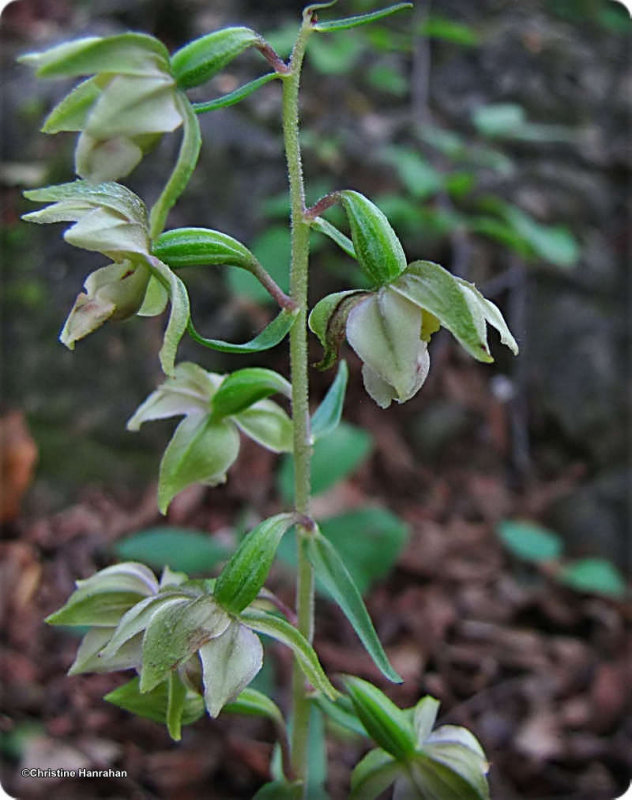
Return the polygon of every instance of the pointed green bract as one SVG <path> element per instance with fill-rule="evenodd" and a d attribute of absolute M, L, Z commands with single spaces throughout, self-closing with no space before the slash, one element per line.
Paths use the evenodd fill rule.
<path fill-rule="evenodd" d="M 415 750 L 415 740 L 411 724 L 404 712 L 392 703 L 379 689 L 368 682 L 356 677 L 348 676 L 344 679 L 345 687 L 351 699 L 358 717 L 369 734 L 381 748 L 399 760 L 406 760 Z"/>
<path fill-rule="evenodd" d="M 234 426 L 225 421 L 215 422 L 208 417 L 193 415 L 186 418 L 180 423 L 166 449 L 161 462 L 158 491 L 158 502 L 161 513 L 165 514 L 173 497 L 192 483 L 202 483 L 211 486 L 224 482 L 226 478 L 226 472 L 237 457 L 239 449 L 239 436 Z"/>
<path fill-rule="evenodd" d="M 235 613 L 241 612 L 245 608 L 256 598 L 266 579 L 282 537 L 288 529 L 295 524 L 296 519 L 294 514 L 279 514 L 264 521 L 254 528 L 243 540 L 218 577 L 214 594 L 218 602 L 228 611 Z"/>
<path fill-rule="evenodd" d="M 339 425 L 342 415 L 348 377 L 348 368 L 345 361 L 341 360 L 334 380 L 321 403 L 312 416 L 311 423 L 311 434 L 314 442 L 323 437 L 333 432 Z"/>
<path fill-rule="evenodd" d="M 254 255 L 241 243 L 229 235 L 213 230 L 202 228 L 178 228 L 163 233 L 153 242 L 152 253 L 172 268 L 212 265 L 230 265 L 250 270 L 256 261 Z"/>
<path fill-rule="evenodd" d="M 376 286 L 381 286 L 394 280 L 406 269 L 406 258 L 401 244 L 387 218 L 377 206 L 361 194 L 355 191 L 346 190 L 339 193 L 348 218 L 351 230 L 351 235 L 357 260 L 365 273 Z"/>
<path fill-rule="evenodd" d="M 217 31 L 195 40 L 189 43 L 172 55 L 171 60 L 172 69 L 180 87 L 187 89 L 204 83 L 221 70 L 237 56 L 246 49 L 258 43 L 261 39 L 254 31 L 245 27 L 233 27 Z"/>
<path fill-rule="evenodd" d="M 402 682 L 402 679 L 390 664 L 375 630 L 361 596 L 348 570 L 332 544 L 319 531 L 305 538 L 306 552 L 318 578 L 329 592 L 349 621 L 371 657 L 384 676 L 394 682 Z"/>
<path fill-rule="evenodd" d="M 348 29 L 373 22 L 395 13 L 401 10 L 413 8 L 413 4 L 408 2 L 403 2 L 374 12 L 336 20 L 318 22 L 313 26 L 315 31 L 322 32 L 331 32 Z M 325 4 L 325 7 L 330 4 Z"/>
<path fill-rule="evenodd" d="M 241 621 L 259 633 L 267 635 L 288 646 L 293 652 L 303 672 L 314 688 L 322 692 L 331 699 L 335 700 L 339 694 L 325 674 L 315 652 L 311 646 L 298 630 L 281 618 L 268 613 L 253 610 L 243 611 L 240 617 Z"/>
<path fill-rule="evenodd" d="M 257 89 L 275 79 L 281 78 L 278 73 L 272 72 L 264 75 L 245 84 L 237 89 L 211 101 L 193 103 L 193 109 L 198 114 L 204 113 L 231 106 L 238 103 L 257 90 Z"/>
<path fill-rule="evenodd" d="M 357 258 L 353 242 L 333 225 L 325 219 L 321 217 L 316 217 L 310 224 L 313 229 L 327 236 L 333 241 L 346 253 L 353 258 Z"/>
<path fill-rule="evenodd" d="M 217 351 L 231 353 L 250 353 L 263 351 L 272 348 L 282 341 L 295 323 L 298 311 L 283 309 L 260 333 L 251 340 L 243 344 L 231 343 L 222 340 L 205 338 L 198 333 L 190 319 L 187 328 L 192 339 L 202 345 Z"/>

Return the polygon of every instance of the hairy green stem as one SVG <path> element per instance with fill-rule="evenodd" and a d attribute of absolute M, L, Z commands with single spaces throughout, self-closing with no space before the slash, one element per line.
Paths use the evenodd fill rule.
<path fill-rule="evenodd" d="M 292 386 L 292 411 L 294 431 L 295 507 L 298 514 L 309 515 L 310 493 L 311 437 L 308 396 L 307 310 L 309 240 L 310 228 L 305 218 L 305 199 L 299 138 L 299 109 L 298 100 L 301 68 L 307 40 L 311 32 L 311 22 L 306 18 L 301 28 L 292 53 L 289 72 L 283 76 L 283 135 L 289 176 L 291 207 L 292 247 L 290 293 L 299 310 L 296 321 L 290 333 L 291 380 Z M 307 696 L 303 673 L 295 660 L 293 676 L 292 766 L 295 778 L 302 782 L 304 795 L 307 787 L 307 767 L 310 703 Z M 298 566 L 296 595 L 298 628 L 309 642 L 313 639 L 314 613 L 314 579 L 312 567 L 306 556 L 304 540 L 310 533 L 309 528 L 298 526 Z"/>

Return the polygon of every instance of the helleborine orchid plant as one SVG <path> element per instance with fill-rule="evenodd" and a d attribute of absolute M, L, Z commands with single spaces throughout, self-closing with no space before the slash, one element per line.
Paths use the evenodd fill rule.
<path fill-rule="evenodd" d="M 289 62 L 283 61 L 260 35 L 246 27 L 225 28 L 196 39 L 171 55 L 154 37 L 136 33 L 74 41 L 21 58 L 46 78 L 85 78 L 49 113 L 43 132 L 77 132 L 76 181 L 26 192 L 27 199 L 48 204 L 24 217 L 35 223 L 71 222 L 64 235 L 67 243 L 102 255 L 109 261 L 87 277 L 61 332 L 61 341 L 69 348 L 107 322 L 160 314 L 171 306 L 159 358 L 166 380 L 142 404 L 127 423 L 132 432 L 149 420 L 182 417 L 161 459 L 158 495 L 159 511 L 166 513 L 173 498 L 191 483 L 220 484 L 238 456 L 241 434 L 274 452 L 292 452 L 294 463 L 294 508 L 261 521 L 245 536 L 216 578 L 194 579 L 165 567 L 160 579 L 144 564 L 130 562 L 111 566 L 82 581 L 64 606 L 47 619 L 52 624 L 88 627 L 69 673 L 135 670 L 138 675 L 105 698 L 132 712 L 165 723 L 174 740 L 206 711 L 214 718 L 222 712 L 257 714 L 273 721 L 279 744 L 270 782 L 257 793 L 256 798 L 307 798 L 309 719 L 314 708 L 377 744 L 352 772 L 350 796 L 356 800 L 372 800 L 393 785 L 396 800 L 483 800 L 488 797 L 485 754 L 472 734 L 456 726 L 434 727 L 438 702 L 424 697 L 414 709 L 399 710 L 378 688 L 350 675 L 336 689 L 324 672 L 313 646 L 315 575 L 346 616 L 376 666 L 389 681 L 401 681 L 383 649 L 359 591 L 341 555 L 310 514 L 310 460 L 313 443 L 340 423 L 347 378 L 345 361 L 318 409 L 310 417 L 307 360 L 309 238 L 313 230 L 330 237 L 362 268 L 372 288 L 341 291 L 321 299 L 309 314 L 309 326 L 325 348 L 320 368 L 332 367 L 345 337 L 362 362 L 367 393 L 382 407 L 410 400 L 424 384 L 430 365 L 428 347 L 432 334 L 443 325 L 476 360 L 492 362 L 486 326 L 494 327 L 514 354 L 518 349 L 499 309 L 470 284 L 428 260 L 408 263 L 401 243 L 382 210 L 357 191 L 334 192 L 306 209 L 299 140 L 298 103 L 301 68 L 309 39 L 369 23 L 411 8 L 407 2 L 355 17 L 320 20 L 331 2 L 306 7 Z M 289 293 L 283 292 L 248 248 L 224 232 L 200 226 L 165 230 L 166 218 L 194 172 L 202 141 L 197 115 L 237 103 L 270 81 L 282 83 L 282 126 L 290 185 L 292 251 Z M 279 305 L 278 315 L 248 343 L 233 343 L 200 335 L 192 322 L 187 287 L 180 275 L 187 266 L 220 266 L 248 270 Z M 178 344 L 186 332 L 203 347 L 229 353 L 253 353 L 274 347 L 289 335 L 291 366 L 290 380 L 267 368 L 251 367 L 225 375 L 210 372 L 191 362 L 177 363 Z M 161 193 L 149 212 L 140 198 L 116 181 L 130 173 L 159 137 L 182 129 L 179 155 Z M 263 664 L 262 634 L 289 646 L 294 658 L 291 723 L 272 699 L 248 686 Z M 192 104 L 186 90 L 201 85 L 250 47 L 260 52 L 272 70 L 219 99 Z M 291 611 L 264 585 L 282 539 L 291 530 L 296 538 L 298 555 L 295 613 Z M 349 237 L 322 216 L 332 204 L 340 202 L 349 222 Z"/>

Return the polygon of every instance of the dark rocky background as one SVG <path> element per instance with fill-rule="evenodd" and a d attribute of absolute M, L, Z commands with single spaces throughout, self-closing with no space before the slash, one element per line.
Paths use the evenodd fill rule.
<path fill-rule="evenodd" d="M 304 81 L 305 174 L 316 198 L 331 188 L 352 187 L 383 201 L 411 257 L 434 259 L 480 285 L 503 309 L 522 347 L 515 363 L 501 351 L 493 368 L 469 362 L 446 336 L 433 339 L 431 376 L 421 393 L 406 405 L 381 413 L 364 395 L 354 354 L 346 416 L 372 431 L 377 446 L 357 477 L 318 501 L 332 512 L 378 499 L 410 524 L 411 538 L 391 578 L 375 587 L 369 603 L 382 635 L 408 680 L 395 699 L 410 704 L 426 691 L 443 699 L 445 713 L 478 732 L 493 760 L 492 783 L 496 800 L 609 800 L 625 789 L 632 770 L 630 610 L 624 602 L 580 594 L 531 577 L 501 549 L 493 532 L 500 519 L 527 516 L 562 535 L 569 557 L 604 556 L 629 575 L 632 565 L 629 530 L 629 352 L 630 24 L 620 4 L 608 0 L 479 1 L 416 2 L 412 23 L 396 16 L 375 35 L 347 33 L 308 56 Z M 36 80 L 14 57 L 74 37 L 134 29 L 154 33 L 173 50 L 189 39 L 226 24 L 246 24 L 266 34 L 296 22 L 301 3 L 234 0 L 159 2 L 18 0 L 2 16 L 2 393 L 4 450 L 30 463 L 36 448 L 39 464 L 21 507 L 6 513 L 4 675 L 5 787 L 19 797 L 247 798 L 266 777 L 269 731 L 254 723 L 200 721 L 176 747 L 157 726 L 127 717 L 99 700 L 117 681 L 110 676 L 64 677 L 76 640 L 41 627 L 41 619 L 66 597 L 74 579 L 108 563 L 117 540 L 157 521 L 152 485 L 170 424 L 129 435 L 123 424 L 159 379 L 160 319 L 105 326 L 69 354 L 57 341 L 58 332 L 86 273 L 100 264 L 93 256 L 70 248 L 52 227 L 22 224 L 22 189 L 72 179 L 73 136 L 38 134 L 42 118 L 69 86 Z M 168 225 L 208 225 L 258 246 L 264 263 L 282 276 L 287 260 L 283 204 L 285 173 L 279 133 L 279 90 L 273 83 L 240 105 L 202 117 L 205 142 L 199 169 Z M 274 458 L 249 448 L 226 486 L 212 493 L 190 492 L 171 513 L 170 522 L 220 534 L 246 510 L 258 514 L 274 508 Z M 229 290 L 223 271 L 187 275 L 198 328 L 224 338 L 247 339 L 273 311 Z M 51 763 L 82 754 L 91 763 L 124 765 L 129 781 L 52 784 L 18 781 L 15 770 L 26 758 L 37 764 L 47 746 Z M 331 610 L 324 609 L 319 642 L 325 665 L 333 671 L 355 671 L 377 680 Z M 321 241 L 314 254 L 312 299 L 358 280 L 347 259 Z M 151 203 L 177 151 L 176 135 L 166 138 L 129 178 L 130 186 Z M 266 71 L 261 58 L 245 54 L 196 96 L 219 95 Z M 361 751 L 358 744 L 331 739 L 331 798 L 343 798 L 349 769 Z M 479 114 L 493 103 L 523 107 L 526 120 L 485 135 Z M 235 369 L 237 360 L 184 343 L 180 354 L 216 371 Z M 531 244 L 498 223 L 506 203 L 529 215 Z M 464 27 L 449 35 L 407 35 L 437 17 Z M 264 358 L 282 372 L 287 366 L 283 347 Z M 321 396 L 331 377 L 314 374 L 314 396 Z M 340 14 L 375 5 L 341 0 Z M 430 172 L 403 160 L 410 151 L 422 156 Z M 487 217 L 487 228 L 454 223 Z"/>

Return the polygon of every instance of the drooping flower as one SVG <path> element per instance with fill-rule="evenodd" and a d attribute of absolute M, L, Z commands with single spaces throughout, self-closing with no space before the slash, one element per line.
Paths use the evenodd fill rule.
<path fill-rule="evenodd" d="M 289 383 L 276 373 L 265 369 L 244 369 L 227 376 L 208 372 L 194 363 L 184 362 L 176 366 L 174 374 L 149 396 L 129 421 L 127 427 L 136 432 L 144 422 L 176 416 L 183 416 L 162 458 L 159 477 L 158 500 L 160 509 L 164 514 L 174 495 L 195 482 L 212 486 L 225 482 L 227 471 L 237 458 L 240 442 L 240 431 L 272 452 L 289 452 L 292 448 L 292 423 L 285 411 L 265 396 L 279 391 L 289 396 L 291 391 Z M 255 388 L 243 401 L 234 389 L 237 383 Z"/>
<path fill-rule="evenodd" d="M 473 284 L 454 276 L 442 267 L 429 261 L 417 261 L 407 265 L 401 244 L 385 216 L 377 207 L 357 192 L 344 191 L 339 194 L 350 221 L 352 240 L 344 247 L 355 256 L 364 272 L 375 286 L 373 291 L 353 290 L 336 293 L 323 298 L 312 310 L 309 320 L 310 328 L 319 338 L 326 352 L 319 367 L 327 368 L 336 360 L 339 347 L 345 337 L 363 362 L 363 379 L 366 390 L 379 406 L 386 409 L 394 399 L 401 404 L 414 396 L 424 383 L 429 371 L 428 343 L 432 334 L 444 325 L 475 359 L 486 362 L 493 362 L 487 340 L 487 323 L 497 329 L 504 344 L 517 354 L 518 346 L 497 307 L 480 293 Z M 346 237 L 336 231 L 338 243 Z"/>
<path fill-rule="evenodd" d="M 169 53 L 161 42 L 146 34 L 127 33 L 104 38 L 90 37 L 59 45 L 43 52 L 24 55 L 20 60 L 35 67 L 38 76 L 54 78 L 92 76 L 81 83 L 54 108 L 46 119 L 42 130 L 47 133 L 66 131 L 80 132 L 75 153 L 75 168 L 79 176 L 97 182 L 115 180 L 129 174 L 141 160 L 145 151 L 155 144 L 162 134 L 173 131 L 183 123 L 182 102 L 170 64 Z"/>
<path fill-rule="evenodd" d="M 84 283 L 84 291 L 78 295 L 61 332 L 60 341 L 72 350 L 76 342 L 95 330 L 108 320 L 125 320 L 135 315 L 154 316 L 163 312 L 169 298 L 171 302 L 171 312 L 161 353 L 163 368 L 168 374 L 172 371 L 176 347 L 185 329 L 189 314 L 188 296 L 183 284 L 169 268 L 151 254 L 147 212 L 144 203 L 132 192 L 122 185 L 112 182 L 96 184 L 81 180 L 24 192 L 28 199 L 52 204 L 40 210 L 24 215 L 23 219 L 36 223 L 73 222 L 63 236 L 69 244 L 106 256 L 113 262 L 90 273 Z"/>

